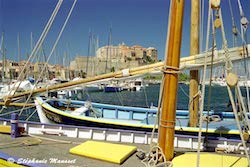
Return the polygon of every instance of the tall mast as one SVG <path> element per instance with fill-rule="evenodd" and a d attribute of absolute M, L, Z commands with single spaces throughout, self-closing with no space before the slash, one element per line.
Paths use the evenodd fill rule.
<path fill-rule="evenodd" d="M 17 50 L 18 54 L 18 60 L 20 63 L 20 36 L 18 32 L 17 38 L 17 42 L 18 52 Z"/>
<path fill-rule="evenodd" d="M 110 29 L 108 39 L 108 45 L 106 59 L 105 73 L 107 73 L 107 69 L 110 68 L 111 64 L 111 51 L 112 37 L 112 27 L 110 27 Z"/>
<path fill-rule="evenodd" d="M 5 52 L 4 39 L 4 32 L 2 32 L 2 37 L 1 41 L 2 45 L 1 47 L 2 57 L 2 82 L 4 82 L 5 74 L 5 58 L 6 60 L 5 56 Z"/>
<path fill-rule="evenodd" d="M 184 0 L 172 0 L 171 2 L 170 11 L 171 9 L 169 20 L 170 18 L 169 25 L 168 39 L 167 43 L 166 48 L 167 49 L 166 54 L 165 68 L 163 84 L 164 84 L 162 104 L 162 110 L 161 117 L 159 123 L 159 136 L 158 141 L 159 145 L 162 149 L 167 161 L 172 160 L 174 155 L 174 139 L 176 111 L 177 94 L 178 82 L 178 71 L 180 63 L 180 52 L 182 33 L 183 9 L 184 11 Z"/>
<path fill-rule="evenodd" d="M 33 48 L 33 33 L 31 31 L 30 38 L 30 54 L 32 52 Z"/>
<path fill-rule="evenodd" d="M 190 73 L 190 85 L 189 89 L 190 89 L 189 97 L 190 101 L 189 112 L 190 112 L 189 125 L 191 127 L 197 127 L 198 123 L 198 114 L 199 98 L 197 95 L 198 91 L 199 79 L 199 74 L 198 70 L 191 70 Z M 195 55 L 199 53 L 199 26 L 200 4 L 200 0 L 192 0 L 191 3 L 191 18 L 190 37 L 190 56 Z"/>
<path fill-rule="evenodd" d="M 17 51 L 18 59 L 18 63 L 20 63 L 21 59 L 20 45 L 20 35 L 18 32 L 17 39 L 17 48 L 18 46 Z M 19 64 L 19 73 L 21 70 L 21 68 Z"/>
<path fill-rule="evenodd" d="M 92 46 L 93 44 L 92 55 L 95 56 L 96 56 L 97 46 L 97 38 L 99 38 L 95 35 L 93 35 Z M 93 58 L 91 62 L 92 62 L 92 76 L 96 75 L 95 74 L 95 59 Z"/>
<path fill-rule="evenodd" d="M 88 53 L 86 65 L 86 78 L 88 75 L 88 70 L 89 66 L 88 68 L 89 61 L 89 57 L 91 53 L 91 48 L 92 38 L 92 34 L 91 29 L 89 33 L 89 38 L 88 49 Z"/>

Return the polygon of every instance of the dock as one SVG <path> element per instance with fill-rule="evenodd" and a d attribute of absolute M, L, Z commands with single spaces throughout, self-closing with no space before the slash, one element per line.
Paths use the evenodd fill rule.
<path fill-rule="evenodd" d="M 33 161 L 40 162 L 39 164 L 55 167 L 101 167 L 99 166 L 106 167 L 129 167 L 133 166 L 140 167 L 144 167 L 140 159 L 138 159 L 135 153 L 130 157 L 123 163 L 121 165 L 113 163 L 103 161 L 75 155 L 69 153 L 70 148 L 74 147 L 88 140 L 85 139 L 75 138 L 71 138 L 62 136 L 48 135 L 24 136 L 12 139 L 10 135 L 6 134 L 0 134 L 1 141 L 0 148 L 0 153 L 5 153 L 9 155 L 14 157 L 18 157 L 19 161 L 22 162 L 28 161 L 31 162 Z M 139 149 L 147 151 L 149 150 L 149 145 L 143 144 L 134 144 L 130 143 L 127 145 L 135 146 Z"/>
<path fill-rule="evenodd" d="M 10 134 L 10 126 L 17 123 L 16 122 L 0 118 L 0 125 L 2 126 L 0 136 L 1 140 L 0 147 L 0 166 L 9 167 L 23 167 L 23 165 L 16 164 L 15 166 L 10 162 L 15 162 L 22 163 L 27 166 L 34 167 L 101 167 L 129 167 L 133 166 L 138 167 L 146 167 L 136 155 L 142 151 L 147 154 L 150 150 L 150 139 L 151 133 L 147 132 L 141 132 L 100 128 L 77 126 L 54 124 L 43 124 L 35 122 L 28 122 L 19 120 L 18 124 L 21 129 L 22 135 L 15 138 L 12 138 Z M 127 146 L 136 146 L 137 151 L 127 158 L 124 162 L 120 164 L 99 160 L 78 155 L 71 154 L 69 150 L 87 141 L 95 141 L 116 144 L 121 144 Z M 218 157 L 218 161 L 227 158 L 229 154 L 234 155 L 231 157 L 232 163 L 236 163 L 232 157 L 236 156 L 243 160 L 244 165 L 247 162 L 244 158 L 243 152 L 244 148 L 239 144 L 241 140 L 221 138 L 208 138 L 209 142 L 207 146 L 214 149 L 209 157 L 215 156 Z M 192 152 L 194 153 L 187 156 L 195 157 L 197 146 L 197 137 L 184 135 L 175 135 L 175 157 L 186 152 Z M 153 141 L 156 141 L 157 134 L 155 134 Z M 180 163 L 177 159 L 175 163 Z M 3 160 L 3 159 L 11 161 L 9 162 Z"/>
<path fill-rule="evenodd" d="M 70 149 L 89 140 L 80 138 L 71 138 L 66 136 L 50 135 L 25 135 L 14 139 L 8 134 L 0 134 L 1 141 L 0 148 L 0 154 L 7 154 L 9 157 L 6 159 L 10 162 L 4 162 L 13 167 L 13 162 L 24 163 L 29 166 L 34 167 L 101 167 L 146 167 L 142 162 L 137 156 L 138 151 L 144 151 L 146 154 L 150 149 L 150 145 L 146 144 L 125 143 L 117 142 L 109 142 L 111 143 L 128 145 L 137 147 L 137 151 L 128 158 L 121 164 L 118 164 L 104 161 L 76 155 L 69 153 Z M 196 157 L 196 151 L 188 149 L 175 148 L 175 157 L 179 157 L 179 155 L 183 155 L 185 160 L 187 155 L 188 156 Z M 218 162 L 222 162 L 223 159 L 226 160 L 226 158 L 236 156 L 235 154 L 211 153 L 210 156 L 214 156 L 218 159 L 219 158 Z M 232 158 L 230 162 L 237 166 L 243 164 L 247 164 L 247 162 L 243 155 L 238 155 L 237 162 Z M 184 163 L 181 156 L 180 156 L 181 160 L 177 158 L 174 163 L 176 165 L 181 167 Z M 1 163 L 1 158 L 0 160 L 0 166 L 6 166 L 6 164 Z M 192 163 L 196 162 L 195 158 L 193 158 Z M 186 155 L 184 153 L 186 152 L 190 152 Z M 190 165 L 195 167 L 195 164 Z"/>

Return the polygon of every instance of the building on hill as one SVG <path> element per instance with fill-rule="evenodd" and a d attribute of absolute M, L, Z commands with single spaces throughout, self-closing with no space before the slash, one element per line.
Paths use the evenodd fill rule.
<path fill-rule="evenodd" d="M 98 65 L 98 61 L 96 56 L 77 56 L 74 61 L 71 61 L 70 64 L 70 70 L 74 71 L 74 76 L 77 77 L 83 77 L 83 78 L 87 76 L 92 76 L 96 75 L 99 67 L 96 65 Z"/>
<path fill-rule="evenodd" d="M 156 62 L 158 61 L 157 55 L 157 51 L 155 48 L 151 47 L 147 48 L 143 48 L 142 46 L 136 45 L 129 47 L 123 43 L 116 46 L 112 46 L 114 45 L 108 46 L 104 46 L 98 49 L 96 53 L 96 55 L 99 61 L 105 61 L 112 62 L 112 60 L 115 60 L 121 62 L 125 62 L 128 60 L 135 60 L 139 61 L 144 59 L 146 56 L 151 57 L 152 60 Z"/>
<path fill-rule="evenodd" d="M 136 67 L 147 64 L 153 63 L 158 61 L 157 52 L 156 48 L 151 47 L 147 48 L 141 47 L 143 46 L 136 45 L 129 47 L 123 43 L 116 46 L 111 45 L 109 46 L 104 46 L 100 48 L 96 51 L 96 56 L 77 56 L 74 61 L 73 60 L 70 64 L 70 68 L 71 70 L 75 70 L 77 75 L 76 76 L 84 77 L 88 76 L 92 76 L 119 70 L 127 68 Z"/>

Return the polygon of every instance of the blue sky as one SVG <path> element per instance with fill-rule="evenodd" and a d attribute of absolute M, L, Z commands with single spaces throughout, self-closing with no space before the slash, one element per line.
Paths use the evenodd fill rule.
<path fill-rule="evenodd" d="M 160 59 L 164 58 L 165 47 L 167 28 L 169 4 L 169 0 L 78 0 L 78 1 L 54 54 L 51 59 L 50 63 L 62 63 L 62 57 L 66 51 L 71 61 L 76 55 L 88 55 L 88 38 L 90 30 L 99 37 L 99 46 L 103 46 L 108 44 L 109 29 L 112 27 L 112 43 L 116 45 L 123 42 L 129 46 L 136 45 L 140 45 L 144 47 L 154 47 L 158 49 L 158 55 Z M 27 59 L 27 56 L 30 52 L 30 33 L 33 32 L 33 44 L 37 41 L 56 5 L 57 0 L 0 0 L 0 30 L 5 32 L 5 46 L 7 50 L 7 58 L 13 60 L 18 60 L 17 47 L 17 34 L 19 33 L 20 39 L 21 55 L 20 60 Z M 46 55 L 48 55 L 55 40 L 61 28 L 74 0 L 64 0 L 60 10 L 44 43 L 44 50 Z M 190 0 L 185 0 L 185 14 L 183 30 L 183 38 L 181 55 L 186 57 L 189 53 L 189 42 L 190 10 Z M 229 46 L 232 46 L 232 35 L 231 31 L 232 27 L 231 18 L 227 0 L 223 0 L 222 5 L 224 23 L 227 30 L 227 34 Z M 237 26 L 240 27 L 239 22 L 240 18 L 239 11 L 236 0 L 231 0 Z M 250 0 L 241 0 L 245 14 L 250 20 Z M 205 10 L 205 15 L 207 15 L 207 10 Z M 206 24 L 206 17 L 204 18 Z M 248 38 L 249 39 L 249 31 Z"/>

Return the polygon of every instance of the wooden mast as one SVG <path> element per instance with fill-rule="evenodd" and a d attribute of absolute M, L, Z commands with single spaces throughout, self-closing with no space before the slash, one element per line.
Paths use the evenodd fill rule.
<path fill-rule="evenodd" d="M 192 127 L 197 127 L 198 123 L 198 113 L 199 99 L 197 95 L 198 91 L 199 79 L 199 74 L 198 70 L 191 70 L 190 73 L 190 86 L 189 88 L 190 92 L 189 94 L 190 102 L 189 113 L 190 111 L 189 126 Z M 199 53 L 199 23 L 200 1 L 198 0 L 192 0 L 191 3 L 191 18 L 190 37 L 190 56 L 195 55 Z"/>
<path fill-rule="evenodd" d="M 177 92 L 178 84 L 178 74 L 176 69 L 178 69 L 180 64 L 180 52 L 182 33 L 183 10 L 184 8 L 184 0 L 174 0 L 171 2 L 170 13 L 170 18 L 169 26 L 170 26 L 168 34 L 168 40 L 166 48 L 167 50 L 166 54 L 166 58 L 164 77 L 164 83 L 165 85 L 163 90 L 162 109 L 161 117 L 159 123 L 159 136 L 158 140 L 159 145 L 162 149 L 167 161 L 172 161 L 174 154 L 174 132 L 176 113 Z"/>

